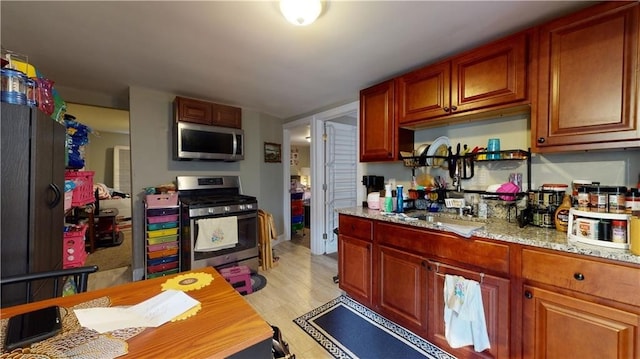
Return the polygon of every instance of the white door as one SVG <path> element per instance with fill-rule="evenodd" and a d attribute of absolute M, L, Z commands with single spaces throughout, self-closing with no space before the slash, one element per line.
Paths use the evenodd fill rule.
<path fill-rule="evenodd" d="M 356 158 L 357 154 L 357 127 L 353 125 L 327 121 L 324 124 L 325 165 L 324 198 L 325 202 L 324 221 L 325 225 L 323 237 L 325 244 L 325 253 L 332 253 L 337 252 L 337 236 L 333 231 L 338 225 L 338 215 L 335 210 L 339 208 L 355 207 L 357 200 L 357 162 Z"/>

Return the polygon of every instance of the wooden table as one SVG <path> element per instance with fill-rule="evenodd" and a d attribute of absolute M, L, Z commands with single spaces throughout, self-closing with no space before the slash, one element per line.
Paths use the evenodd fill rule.
<path fill-rule="evenodd" d="M 213 275 L 214 279 L 208 286 L 186 293 L 201 302 L 202 308 L 196 315 L 181 321 L 166 323 L 156 328 L 149 328 L 127 341 L 129 353 L 121 358 L 272 358 L 271 349 L 272 330 L 270 326 L 217 271 L 210 267 L 192 271 L 141 281 L 65 297 L 51 299 L 2 309 L 0 317 L 7 318 L 17 314 L 53 305 L 69 308 L 77 304 L 105 296 L 109 297 L 113 306 L 137 304 L 160 293 L 162 283 L 178 275 L 196 272 L 205 272 Z"/>

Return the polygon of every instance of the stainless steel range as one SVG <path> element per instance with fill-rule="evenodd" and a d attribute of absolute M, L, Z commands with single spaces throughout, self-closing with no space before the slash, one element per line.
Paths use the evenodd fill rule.
<path fill-rule="evenodd" d="M 182 230 L 181 246 L 184 271 L 207 266 L 219 268 L 235 265 L 246 265 L 256 272 L 258 268 L 258 206 L 256 198 L 242 194 L 239 176 L 177 176 L 177 184 L 182 210 L 181 224 Z"/>

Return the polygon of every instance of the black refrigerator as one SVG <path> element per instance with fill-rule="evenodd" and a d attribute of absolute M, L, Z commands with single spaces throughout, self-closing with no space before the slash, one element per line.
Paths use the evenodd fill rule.
<path fill-rule="evenodd" d="M 0 196 L 1 206 L 0 255 L 1 277 L 52 270 L 62 269 L 62 259 L 64 216 L 65 132 L 65 127 L 40 111 L 26 106 L 1 103 L 1 181 Z M 1 307 L 24 303 L 24 285 L 17 287 L 11 286 L 2 289 Z M 34 300 L 50 297 L 52 291 L 51 282 L 35 283 L 32 292 Z"/>

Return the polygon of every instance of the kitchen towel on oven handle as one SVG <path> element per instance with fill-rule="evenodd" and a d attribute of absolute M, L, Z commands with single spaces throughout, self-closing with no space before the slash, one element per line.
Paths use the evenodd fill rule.
<path fill-rule="evenodd" d="M 208 252 L 235 247 L 238 242 L 238 235 L 237 216 L 228 216 L 230 217 L 211 218 L 199 219 L 196 221 L 198 228 L 198 235 L 196 241 L 194 250 L 200 252 Z"/>

